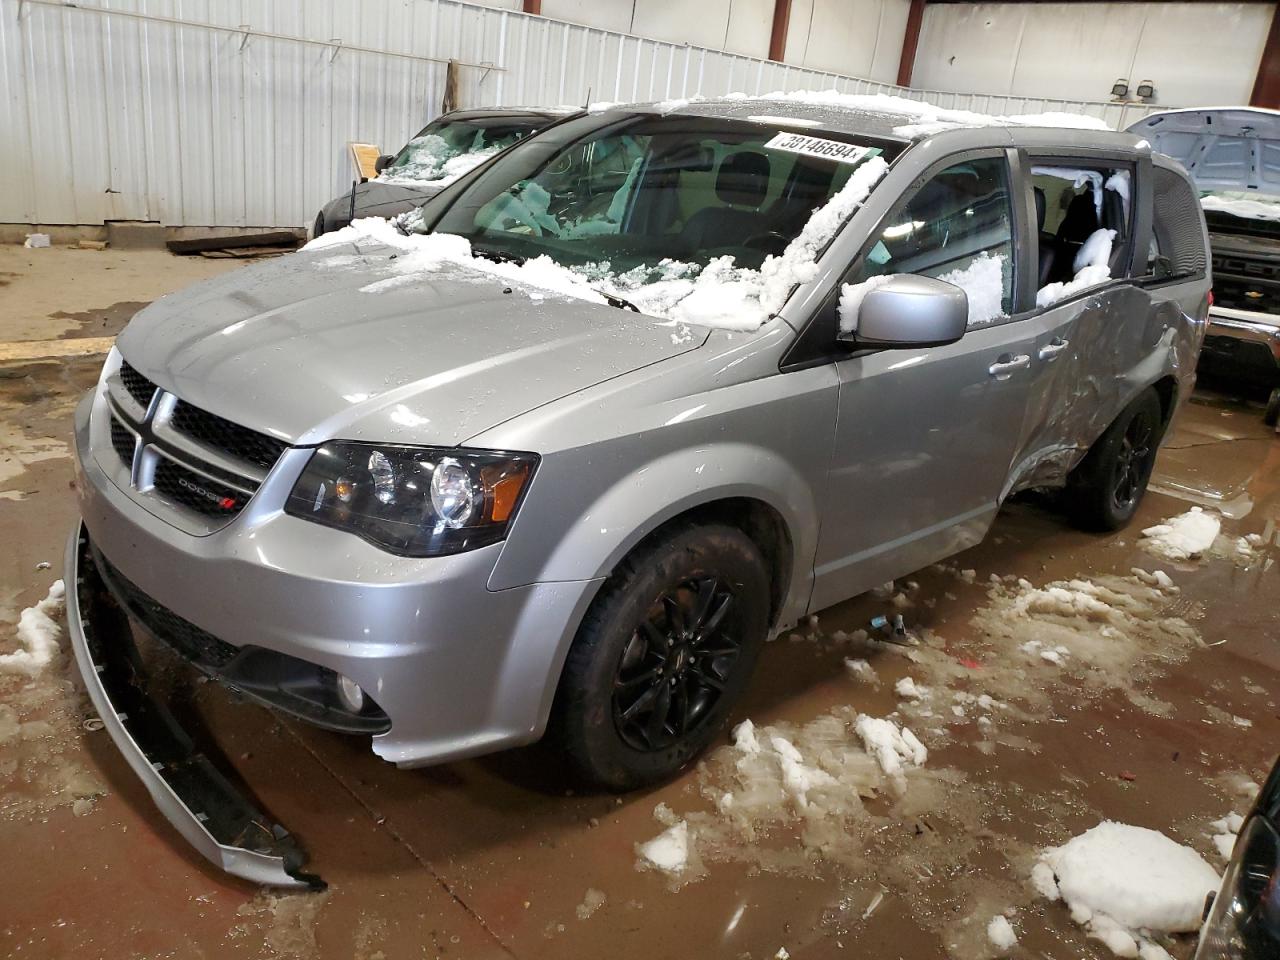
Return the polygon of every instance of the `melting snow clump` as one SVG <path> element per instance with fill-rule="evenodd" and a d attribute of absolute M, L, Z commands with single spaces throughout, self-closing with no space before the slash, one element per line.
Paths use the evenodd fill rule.
<path fill-rule="evenodd" d="M 917 686 L 914 680 L 910 677 L 904 677 L 895 684 L 895 691 L 900 698 L 918 700 L 924 698 L 927 694 L 927 688 Z"/>
<path fill-rule="evenodd" d="M 44 671 L 57 656 L 60 649 L 58 641 L 62 634 L 62 628 L 59 621 L 63 607 L 65 588 L 63 581 L 59 580 L 51 584 L 47 596 L 33 607 L 27 608 L 21 612 L 17 633 L 22 649 L 0 656 L 0 673 L 19 673 L 34 678 Z"/>
<path fill-rule="evenodd" d="M 1180 561 L 1197 558 L 1211 548 L 1219 533 L 1221 525 L 1220 519 L 1196 506 L 1185 513 L 1143 530 L 1139 543 L 1146 550 L 1171 560 Z"/>
<path fill-rule="evenodd" d="M 688 863 L 689 848 L 688 826 L 685 820 L 681 820 L 653 839 L 638 846 L 638 852 L 645 861 L 657 868 L 670 873 L 681 873 Z"/>
<path fill-rule="evenodd" d="M 875 757 L 882 770 L 901 794 L 905 792 L 904 768 L 911 766 L 923 766 L 928 756 L 927 750 L 910 729 L 896 725 L 893 721 L 859 714 L 855 722 L 855 731 L 861 739 L 867 751 Z"/>
<path fill-rule="evenodd" d="M 1071 918 L 1120 957 L 1158 957 L 1160 948 L 1150 942 L 1150 935 L 1194 931 L 1198 928 L 1206 895 L 1218 888 L 1220 877 L 1198 853 L 1154 830 L 1108 821 L 1103 822 L 1059 847 L 1044 850 L 1031 879 L 1041 893 L 1051 893 L 1050 878 L 1071 911 Z"/>
<path fill-rule="evenodd" d="M 1002 915 L 995 915 L 989 922 L 987 928 L 987 936 L 992 945 L 1000 952 L 1008 952 L 1017 942 L 1017 936 L 1007 918 Z"/>

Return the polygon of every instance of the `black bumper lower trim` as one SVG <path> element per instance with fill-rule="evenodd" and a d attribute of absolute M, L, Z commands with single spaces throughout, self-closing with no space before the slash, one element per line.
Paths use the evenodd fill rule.
<path fill-rule="evenodd" d="M 162 813 L 197 850 L 222 870 L 259 884 L 319 890 L 326 886 L 319 878 L 301 871 L 307 857 L 286 829 L 266 818 L 196 747 L 166 707 L 148 694 L 146 674 L 134 644 L 127 618 L 106 589 L 94 563 L 87 534 L 80 524 L 69 541 L 66 559 L 68 628 L 78 666 L 89 694 L 109 734 L 133 770 L 138 774 Z"/>

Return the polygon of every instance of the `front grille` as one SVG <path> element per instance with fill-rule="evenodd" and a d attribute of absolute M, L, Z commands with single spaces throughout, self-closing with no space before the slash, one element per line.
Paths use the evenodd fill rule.
<path fill-rule="evenodd" d="M 120 381 L 132 398 L 144 409 L 148 408 L 157 388 L 155 384 L 141 374 L 126 362 L 122 362 L 119 372 Z"/>
<path fill-rule="evenodd" d="M 94 558 L 99 571 L 107 585 L 129 614 L 151 633 L 174 648 L 183 657 L 201 666 L 219 668 L 229 663 L 238 653 L 238 649 L 180 617 L 142 591 L 115 569 L 100 552 L 94 549 Z"/>
<path fill-rule="evenodd" d="M 283 442 L 234 423 L 183 401 L 178 401 L 169 424 L 174 430 L 220 452 L 268 470 L 272 468 L 288 446 Z"/>
<path fill-rule="evenodd" d="M 228 485 L 195 472 L 175 461 L 162 458 L 156 465 L 154 475 L 154 487 L 158 492 L 188 509 L 206 516 L 227 519 L 237 514 L 248 503 L 249 495 L 233 488 Z"/>
<path fill-rule="evenodd" d="M 128 466 L 132 466 L 135 450 L 135 437 L 123 424 L 118 418 L 112 415 L 110 421 L 110 437 L 112 446 L 123 462 Z"/>
<path fill-rule="evenodd" d="M 1280 262 L 1266 259 L 1245 257 L 1237 253 L 1225 254 L 1214 254 L 1213 259 L 1213 288 L 1215 304 L 1221 307 L 1272 314 L 1280 314 Z"/>

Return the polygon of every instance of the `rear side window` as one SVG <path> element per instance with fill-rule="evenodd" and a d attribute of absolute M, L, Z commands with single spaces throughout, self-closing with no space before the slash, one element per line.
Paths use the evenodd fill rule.
<path fill-rule="evenodd" d="M 901 273 L 920 274 L 952 283 L 964 289 L 969 298 L 969 327 L 980 326 L 1012 312 L 1012 252 L 1011 209 L 1005 160 L 985 157 L 956 164 L 935 175 L 891 212 L 877 240 L 846 282 L 855 286 L 877 277 Z"/>
<path fill-rule="evenodd" d="M 1048 161 L 1034 164 L 1031 169 L 1037 230 L 1037 306 L 1044 307 L 1123 275 L 1127 264 L 1132 217 L 1132 170 L 1122 166 L 1100 166 Z"/>
<path fill-rule="evenodd" d="M 1200 222 L 1199 199 L 1189 182 L 1175 171 L 1157 165 L 1153 170 L 1153 233 L 1151 246 L 1148 253 L 1147 274 L 1160 279 L 1197 276 L 1206 270 L 1206 254 Z"/>

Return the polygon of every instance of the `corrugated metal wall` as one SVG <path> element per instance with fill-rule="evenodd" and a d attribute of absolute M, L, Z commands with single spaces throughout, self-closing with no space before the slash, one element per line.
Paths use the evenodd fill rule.
<path fill-rule="evenodd" d="M 151 220 L 178 226 L 298 226 L 310 223 L 319 207 L 349 184 L 348 140 L 374 142 L 392 150 L 439 112 L 447 59 L 462 60 L 461 105 L 561 104 L 803 89 L 903 93 L 893 86 L 721 52 L 651 40 L 449 0 L 104 0 L 72 6 L 47 0 L 0 0 L 0 223 L 100 224 L 107 220 Z M 1150 111 L 1138 106 L 910 91 L 910 95 L 944 106 L 994 113 L 1085 112 L 1122 127 Z"/>

